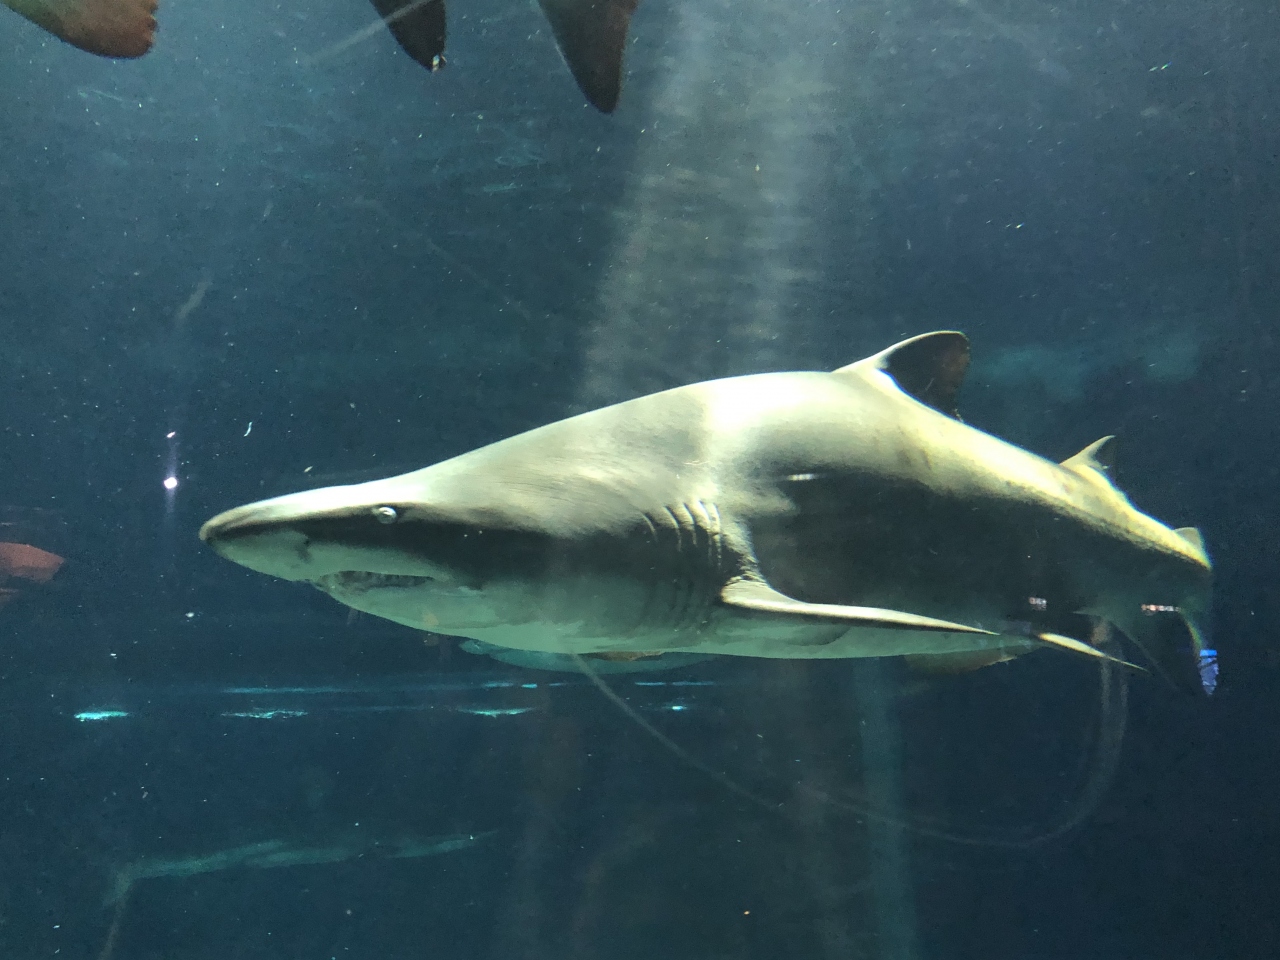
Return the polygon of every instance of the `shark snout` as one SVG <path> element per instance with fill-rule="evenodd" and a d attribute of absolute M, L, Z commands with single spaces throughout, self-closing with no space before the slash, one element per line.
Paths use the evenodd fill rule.
<path fill-rule="evenodd" d="M 349 487 L 331 487 L 259 501 L 224 512 L 205 523 L 199 533 L 200 538 L 223 557 L 255 571 L 289 580 L 318 583 L 334 576 L 356 574 L 437 579 L 446 575 L 413 545 L 411 531 L 404 529 L 404 503 L 388 502 L 384 495 L 397 492 L 380 485 L 371 484 Z"/>
<path fill-rule="evenodd" d="M 269 518 L 258 503 L 221 513 L 204 524 L 199 533 L 200 538 L 223 557 L 255 571 L 291 580 L 311 580 L 335 571 L 317 571 L 313 560 L 310 537 L 289 523 Z"/>

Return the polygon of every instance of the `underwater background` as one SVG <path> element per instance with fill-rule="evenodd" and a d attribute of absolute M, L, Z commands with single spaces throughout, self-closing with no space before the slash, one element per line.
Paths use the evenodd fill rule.
<path fill-rule="evenodd" d="M 65 559 L 53 576 L 0 582 L 0 957 L 278 958 L 1162 958 L 1279 957 L 1280 600 L 1280 363 L 1274 331 L 1280 308 L 1280 33 L 1273 5 L 1127 2 L 644 0 L 632 23 L 622 104 L 608 117 L 584 104 L 536 8 L 507 0 L 453 4 L 447 70 L 429 75 L 382 33 L 334 51 L 376 16 L 362 0 L 162 5 L 156 49 L 131 63 L 90 58 L 0 10 L 0 537 Z M 1053 652 L 960 677 L 917 677 L 895 662 L 716 662 L 602 677 L 680 752 L 636 725 L 580 674 L 523 669 L 346 609 L 310 589 L 235 568 L 200 545 L 195 532 L 216 511 L 279 493 L 400 473 L 599 405 L 714 376 L 842 366 L 916 333 L 944 328 L 968 333 L 975 359 L 960 400 L 965 421 L 1058 461 L 1112 432 L 1121 440 L 1118 483 L 1145 512 L 1202 529 L 1215 562 L 1213 637 L 1222 668 L 1216 696 L 1193 702 L 1140 675 L 1121 693 L 1093 664 Z"/>

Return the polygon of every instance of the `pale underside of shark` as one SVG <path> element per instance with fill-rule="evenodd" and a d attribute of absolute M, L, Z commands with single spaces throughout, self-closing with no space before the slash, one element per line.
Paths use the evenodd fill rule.
<path fill-rule="evenodd" d="M 772 373 L 703 382 L 638 398 L 548 425 L 399 477 L 278 497 L 225 512 L 204 525 L 200 536 L 222 555 L 257 571 L 317 586 L 344 604 L 409 626 L 520 650 L 619 657 L 672 652 L 778 658 L 838 658 L 906 655 L 936 669 L 973 668 L 1048 646 L 1104 657 L 1085 641 L 1090 617 L 1111 622 L 1137 644 L 1158 671 L 1184 689 L 1198 687 L 1199 622 L 1208 612 L 1212 568 L 1196 531 L 1171 529 L 1134 508 L 1107 478 L 1109 438 L 1058 465 L 962 423 L 955 402 L 970 356 L 963 334 L 940 332 L 917 337 L 835 372 Z"/>

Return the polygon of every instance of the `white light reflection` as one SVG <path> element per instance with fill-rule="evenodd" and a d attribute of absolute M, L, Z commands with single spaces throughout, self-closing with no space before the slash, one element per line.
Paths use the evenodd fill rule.
<path fill-rule="evenodd" d="M 75 714 L 75 720 L 82 722 L 91 722 L 128 717 L 129 713 L 125 711 L 112 709 L 103 710 L 83 711 Z"/>
<path fill-rule="evenodd" d="M 170 430 L 166 435 L 166 447 L 165 470 L 163 482 L 165 493 L 165 521 L 171 520 L 175 509 L 176 493 L 179 483 L 178 475 L 179 457 L 179 451 L 177 430 Z"/>
<path fill-rule="evenodd" d="M 186 333 L 186 325 L 189 318 L 201 305 L 212 284 L 212 274 L 205 270 L 191 293 L 174 314 L 170 347 L 174 354 L 175 370 L 179 374 L 185 364 L 184 359 L 190 347 Z M 173 427 L 166 434 L 166 452 L 163 485 L 165 492 L 165 525 L 167 534 L 171 536 L 175 507 L 176 494 L 179 484 L 180 453 L 177 427 Z M 178 395 L 176 403 L 170 404 L 168 417 L 171 424 L 184 422 L 186 418 L 186 409 L 190 388 L 190 378 L 179 375 L 175 383 Z"/>

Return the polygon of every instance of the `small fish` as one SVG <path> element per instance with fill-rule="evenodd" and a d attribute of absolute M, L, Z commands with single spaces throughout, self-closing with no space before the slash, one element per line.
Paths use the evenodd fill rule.
<path fill-rule="evenodd" d="M 1201 691 L 1202 619 L 1210 609 L 1211 565 L 1197 530 L 1175 530 L 1138 511 L 1108 478 L 1113 438 L 1104 438 L 1058 465 L 960 422 L 955 401 L 969 362 L 969 341 L 959 332 L 942 331 L 913 338 L 837 371 L 760 374 L 692 384 L 572 417 L 399 477 L 283 496 L 230 510 L 205 523 L 199 536 L 221 555 L 258 572 L 312 584 L 350 607 L 407 625 L 521 650 L 558 654 L 680 653 L 815 659 L 911 655 L 916 666 L 965 671 L 1047 647 L 1110 661 L 1080 627 L 1088 617 L 1114 624 L 1178 689 Z"/>
<path fill-rule="evenodd" d="M 5 5 L 57 37 L 78 48 L 97 55 L 112 58 L 137 58 L 148 52 L 152 46 L 157 25 L 155 18 L 158 0 L 3 0 Z"/>
<path fill-rule="evenodd" d="M 65 561 L 63 557 L 26 544 L 6 542 L 0 542 L 0 608 L 20 594 L 18 581 L 42 584 L 52 580 Z"/>

